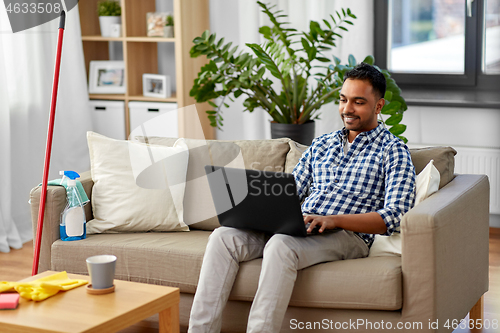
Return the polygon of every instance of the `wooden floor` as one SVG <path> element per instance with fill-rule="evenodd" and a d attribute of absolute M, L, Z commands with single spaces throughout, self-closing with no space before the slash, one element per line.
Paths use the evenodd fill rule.
<path fill-rule="evenodd" d="M 490 280 L 489 291 L 485 294 L 484 319 L 491 321 L 495 320 L 500 323 L 500 228 L 490 228 L 489 256 L 490 268 Z M 0 253 L 0 281 L 16 281 L 22 279 L 31 275 L 33 257 L 32 242 L 28 242 L 19 250 L 13 250 L 9 253 Z M 120 332 L 122 333 L 141 333 L 158 332 L 158 327 L 157 322 L 153 320 L 146 320 Z M 489 333 L 499 333 L 500 329 L 486 329 L 482 332 Z M 458 329 L 453 332 L 456 333 L 469 332 L 469 330 Z"/>

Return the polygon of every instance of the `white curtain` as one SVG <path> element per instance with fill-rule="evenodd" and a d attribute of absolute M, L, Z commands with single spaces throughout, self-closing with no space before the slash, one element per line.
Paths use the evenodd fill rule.
<path fill-rule="evenodd" d="M 331 53 L 341 59 L 343 63 L 347 63 L 348 55 L 353 54 L 359 62 L 369 55 L 373 55 L 373 8 L 374 4 L 373 0 L 354 1 L 342 0 L 266 0 L 262 2 L 278 5 L 273 11 L 279 9 L 289 16 L 290 26 L 300 31 L 309 31 L 309 23 L 311 19 L 323 24 L 322 19 L 330 20 L 330 13 L 336 17 L 335 11 L 344 8 L 349 8 L 358 18 L 353 20 L 354 26 L 348 26 L 350 32 L 342 32 L 343 38 L 338 41 L 337 46 Z M 247 0 L 210 0 L 210 18 L 211 32 L 215 32 L 218 38 L 225 37 L 225 42 L 232 41 L 234 45 L 240 45 L 240 49 L 247 43 L 262 43 L 263 39 L 258 32 L 259 27 L 270 24 L 267 18 L 255 1 Z M 223 110 L 224 123 L 223 130 L 217 132 L 217 139 L 259 139 L 270 138 L 270 118 L 267 113 L 262 110 L 256 110 L 251 113 L 243 111 L 244 94 L 233 103 L 229 102 L 231 108 Z M 316 122 L 316 136 L 336 130 L 342 127 L 337 105 L 331 103 L 321 109 L 320 120 Z"/>
<path fill-rule="evenodd" d="M 17 249 L 32 238 L 32 231 L 30 207 L 28 203 L 30 189 L 41 183 L 42 178 L 55 59 L 59 19 L 54 20 L 37 27 L 13 34 L 11 30 L 5 7 L 0 3 L 0 252 L 9 252 L 10 248 Z M 88 149 L 86 143 L 86 131 L 91 129 L 85 68 L 83 54 L 78 8 L 74 7 L 66 16 L 66 27 L 64 35 L 58 96 L 53 141 L 49 179 L 59 178 L 58 171 L 63 170 L 74 170 L 80 173 L 89 169 Z"/>

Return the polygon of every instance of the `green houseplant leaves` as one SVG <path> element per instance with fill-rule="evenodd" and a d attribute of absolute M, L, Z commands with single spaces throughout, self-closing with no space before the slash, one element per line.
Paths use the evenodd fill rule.
<path fill-rule="evenodd" d="M 121 16 L 121 7 L 119 2 L 117 1 L 110 0 L 106 0 L 104 1 L 100 1 L 99 0 L 97 9 L 98 13 L 98 16 Z"/>
<path fill-rule="evenodd" d="M 335 47 L 338 39 L 342 38 L 339 32 L 346 31 L 356 17 L 349 8 L 337 12 L 321 22 L 310 21 L 309 31 L 299 32 L 295 29 L 288 27 L 289 23 L 282 20 L 288 17 L 274 7 L 256 1 L 273 24 L 260 27 L 259 32 L 266 41 L 260 44 L 246 43 L 251 52 L 238 51 L 238 46 L 233 46 L 231 42 L 225 43 L 224 38 L 218 39 L 207 30 L 200 36 L 195 38 L 190 53 L 191 57 L 207 56 L 209 63 L 202 67 L 190 92 L 197 102 L 207 102 L 215 109 L 207 111 L 211 125 L 220 129 L 223 125 L 222 108 L 229 107 L 224 98 L 233 99 L 245 94 L 243 105 L 246 111 L 252 112 L 256 108 L 263 108 L 275 122 L 289 124 L 301 124 L 319 118 L 319 110 L 323 105 L 333 102 L 338 103 L 339 95 L 345 73 L 357 65 L 356 58 L 350 54 L 347 64 L 341 64 L 341 60 L 334 56 L 330 58 L 324 54 Z M 387 82 L 386 104 L 382 110 L 380 119 L 385 125 L 390 126 L 389 130 L 407 143 L 407 138 L 401 136 L 407 126 L 400 124 L 407 106 L 396 83 L 387 70 L 380 70 L 386 78 Z M 362 61 L 374 66 L 375 59 L 370 54 Z M 221 98 L 218 105 L 211 100 Z"/>

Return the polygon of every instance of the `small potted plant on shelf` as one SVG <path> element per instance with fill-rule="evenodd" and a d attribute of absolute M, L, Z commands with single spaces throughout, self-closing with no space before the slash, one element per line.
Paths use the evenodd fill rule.
<path fill-rule="evenodd" d="M 347 27 L 357 17 L 348 9 L 342 9 L 322 22 L 310 21 L 309 31 L 299 32 L 295 29 L 287 27 L 286 15 L 261 2 L 257 2 L 273 25 L 260 27 L 259 31 L 266 41 L 260 44 L 250 43 L 245 44 L 251 49 L 251 53 L 241 51 L 237 54 L 238 46 L 231 47 L 231 43 L 224 43 L 224 38 L 216 41 L 216 35 L 207 31 L 193 40 L 194 45 L 190 51 L 191 57 L 205 56 L 210 60 L 199 72 L 190 93 L 198 103 L 207 102 L 215 109 L 206 111 L 212 126 L 220 129 L 223 124 L 222 107 L 230 107 L 225 101 L 226 96 L 231 100 L 245 94 L 244 111 L 252 112 L 255 108 L 262 108 L 272 117 L 271 134 L 273 138 L 287 136 L 301 143 L 310 144 L 314 136 L 314 120 L 319 118 L 319 110 L 323 105 L 333 102 L 338 103 L 340 91 L 345 73 L 357 65 L 356 59 L 350 54 L 347 65 L 341 64 L 341 60 L 334 56 L 329 58 L 325 53 L 336 46 L 336 41 L 341 38 L 340 31 L 347 31 Z M 385 125 L 392 126 L 388 130 L 406 142 L 406 138 L 401 135 L 407 127 L 400 123 L 407 106 L 395 81 L 386 70 L 381 70 L 387 81 L 386 103 L 381 113 L 386 115 L 387 119 L 380 119 Z M 362 61 L 373 66 L 374 58 L 369 55 Z M 289 134 L 283 134 L 282 127 L 286 127 Z M 218 105 L 211 100 L 221 98 Z"/>
<path fill-rule="evenodd" d="M 119 2 L 111 0 L 107 0 L 103 1 L 99 1 L 97 8 L 99 19 L 101 34 L 104 37 L 110 37 L 112 32 L 111 25 L 114 24 L 121 24 L 121 7 Z"/>
<path fill-rule="evenodd" d="M 164 29 L 164 37 L 165 37 L 169 38 L 174 37 L 174 21 L 173 16 L 169 14 L 169 15 L 166 16 L 166 21 Z"/>

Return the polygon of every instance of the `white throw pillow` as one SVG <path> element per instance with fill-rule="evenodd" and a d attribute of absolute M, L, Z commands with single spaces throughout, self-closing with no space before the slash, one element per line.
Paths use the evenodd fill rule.
<path fill-rule="evenodd" d="M 434 165 L 434 160 L 430 160 L 430 162 L 426 166 L 419 174 L 416 178 L 416 187 L 415 206 L 420 203 L 431 195 L 438 191 L 439 187 L 440 179 L 440 174 L 438 170 Z"/>
<path fill-rule="evenodd" d="M 92 192 L 92 205 L 94 220 L 87 222 L 87 233 L 120 232 L 173 231 L 189 231 L 188 227 L 183 220 L 183 201 L 189 152 L 188 148 L 183 139 L 177 140 L 173 147 L 146 144 L 129 141 L 112 139 L 96 133 L 88 132 L 87 136 L 91 163 L 91 173 L 94 184 Z"/>
<path fill-rule="evenodd" d="M 434 161 L 432 159 L 421 172 L 416 176 L 416 187 L 415 206 L 420 203 L 439 189 L 440 178 L 440 174 L 438 170 L 434 165 Z M 374 242 L 370 248 L 369 257 L 388 256 L 401 256 L 401 234 L 398 232 L 390 236 L 376 235 Z"/>

